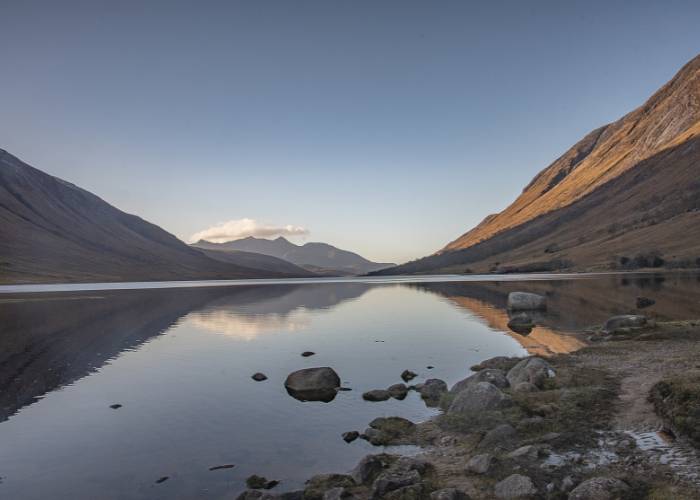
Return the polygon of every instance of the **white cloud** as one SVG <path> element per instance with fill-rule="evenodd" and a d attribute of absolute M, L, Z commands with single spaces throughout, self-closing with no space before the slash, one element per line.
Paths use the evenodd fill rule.
<path fill-rule="evenodd" d="M 189 239 L 189 243 L 194 243 L 200 240 L 205 240 L 216 243 L 221 243 L 251 236 L 265 238 L 271 238 L 279 236 L 305 236 L 310 232 L 304 227 L 291 225 L 279 226 L 262 224 L 252 219 L 244 218 L 245 219 L 232 220 L 218 224 L 193 234 Z"/>

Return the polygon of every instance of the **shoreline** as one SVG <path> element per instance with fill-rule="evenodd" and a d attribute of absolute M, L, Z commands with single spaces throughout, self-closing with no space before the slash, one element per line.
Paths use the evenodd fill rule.
<path fill-rule="evenodd" d="M 505 376 L 513 382 L 528 377 L 533 387 L 520 383 L 499 389 L 501 394 L 510 401 L 506 404 L 487 404 L 482 411 L 455 411 L 455 400 L 468 391 L 443 393 L 438 403 L 443 412 L 425 422 L 414 424 L 397 417 L 374 420 L 363 434 L 365 439 L 386 445 L 411 444 L 423 449 L 415 456 L 388 455 L 378 445 L 376 454 L 366 456 L 350 474 L 320 474 L 308 480 L 304 490 L 276 494 L 270 491 L 245 490 L 238 500 L 266 499 L 303 500 L 369 499 L 410 500 L 452 500 L 505 498 L 584 499 L 691 499 L 700 496 L 700 454 L 685 434 L 657 413 L 652 395 L 662 381 L 684 379 L 700 367 L 700 320 L 653 322 L 639 329 L 622 328 L 611 335 L 598 330 L 590 345 L 574 352 L 551 355 L 541 365 L 536 355 L 519 358 L 493 358 L 471 368 L 477 370 L 460 384 L 473 387 L 476 380 Z M 542 377 L 542 369 L 525 367 L 523 377 L 512 377 L 515 366 L 534 364 L 554 375 Z M 477 395 L 470 403 L 481 404 Z"/>

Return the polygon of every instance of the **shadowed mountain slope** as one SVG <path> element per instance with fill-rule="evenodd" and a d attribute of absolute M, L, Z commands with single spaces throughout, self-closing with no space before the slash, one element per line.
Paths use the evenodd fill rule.
<path fill-rule="evenodd" d="M 0 282 L 9 283 L 31 282 L 102 281 L 128 281 L 274 277 L 287 276 L 284 272 L 262 271 L 210 258 L 158 227 L 136 216 L 122 212 L 91 193 L 65 181 L 42 172 L 24 163 L 4 150 L 0 150 Z"/>
<path fill-rule="evenodd" d="M 700 255 L 700 93 L 700 55 L 681 69 L 675 77 L 658 91 L 642 106 L 615 122 L 593 131 L 535 177 L 516 200 L 501 213 L 489 216 L 480 224 L 449 244 L 435 255 L 394 268 L 386 273 L 436 272 L 471 271 L 554 270 L 563 268 L 596 269 L 608 268 L 638 254 L 661 255 L 673 265 L 695 265 Z"/>

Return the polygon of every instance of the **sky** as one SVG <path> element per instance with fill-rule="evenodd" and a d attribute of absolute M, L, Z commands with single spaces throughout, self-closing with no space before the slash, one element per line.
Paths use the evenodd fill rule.
<path fill-rule="evenodd" d="M 514 199 L 533 176 L 591 130 L 636 108 L 700 50 L 699 1 L 336 1 L 70 1 L 0 0 L 0 146 L 33 166 L 85 188 L 123 210 L 153 222 L 186 241 L 196 236 L 289 235 L 293 241 L 323 241 L 382 262 L 402 262 L 432 253 Z"/>

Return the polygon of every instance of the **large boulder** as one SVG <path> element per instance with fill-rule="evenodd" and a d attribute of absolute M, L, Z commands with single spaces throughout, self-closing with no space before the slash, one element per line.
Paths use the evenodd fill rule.
<path fill-rule="evenodd" d="M 645 315 L 619 315 L 611 317 L 607 320 L 603 327 L 603 330 L 608 333 L 613 333 L 630 329 L 637 329 L 645 327 L 648 321 Z"/>
<path fill-rule="evenodd" d="M 624 482 L 614 478 L 606 477 L 595 477 L 581 483 L 575 488 L 571 492 L 568 497 L 569 500 L 616 500 L 623 494 L 629 490 L 629 486 Z"/>
<path fill-rule="evenodd" d="M 336 372 L 330 367 L 317 367 L 298 370 L 289 374 L 285 382 L 285 387 L 290 395 L 302 401 L 320 401 L 329 402 L 334 398 L 340 385 L 340 378 Z"/>
<path fill-rule="evenodd" d="M 507 308 L 512 311 L 535 310 L 545 310 L 547 307 L 546 297 L 536 294 L 524 292 L 512 292 L 508 294 L 507 304 Z"/>
<path fill-rule="evenodd" d="M 456 395 L 449 408 L 448 413 L 469 414 L 477 412 L 502 409 L 514 405 L 512 398 L 504 393 L 496 386 L 488 382 L 480 382 L 475 384 L 470 385 Z"/>
<path fill-rule="evenodd" d="M 537 492 L 537 490 L 529 477 L 518 474 L 513 474 L 496 484 L 494 489 L 495 497 L 499 499 L 521 499 L 532 498 Z"/>
<path fill-rule="evenodd" d="M 457 394 L 470 386 L 482 382 L 488 382 L 500 389 L 503 389 L 509 387 L 509 383 L 503 370 L 487 368 L 479 371 L 478 372 L 463 380 L 456 383 L 450 390 L 450 394 Z"/>
<path fill-rule="evenodd" d="M 510 385 L 514 387 L 523 382 L 527 382 L 541 388 L 546 379 L 554 376 L 554 372 L 549 364 L 544 359 L 537 357 L 531 357 L 522 360 L 509 371 L 506 377 Z"/>

